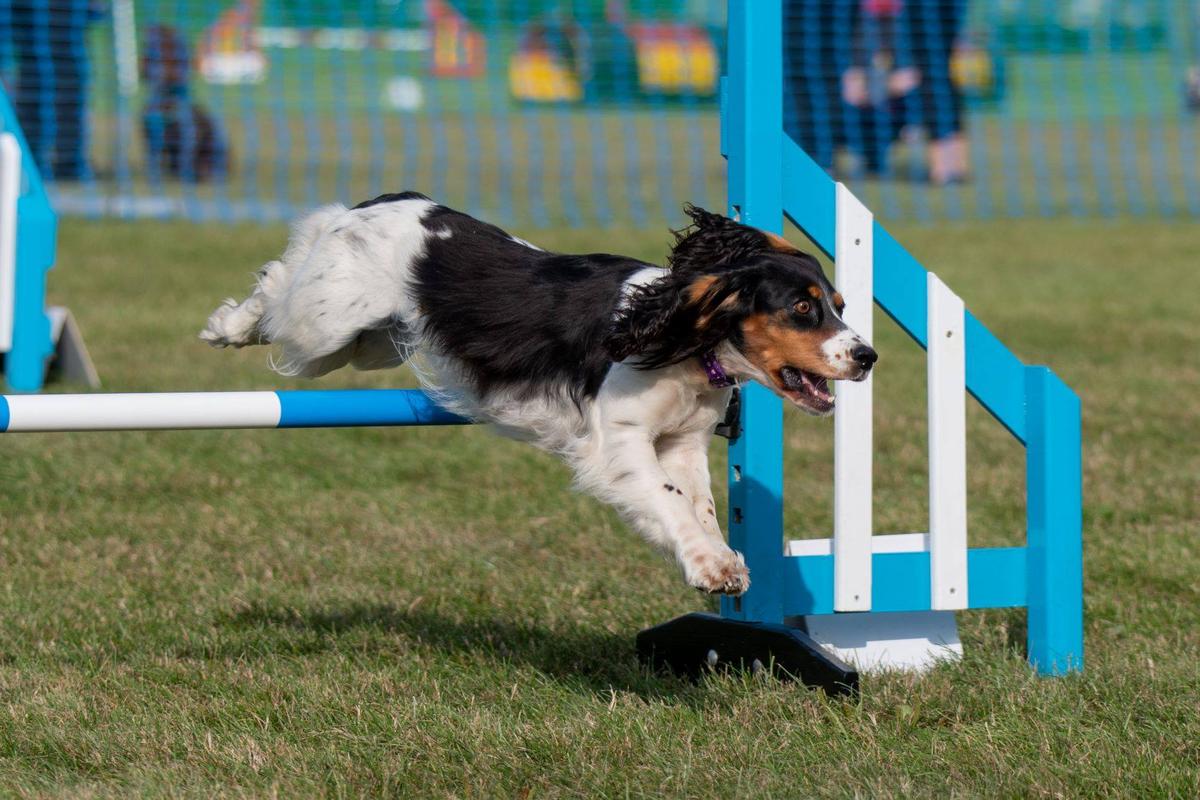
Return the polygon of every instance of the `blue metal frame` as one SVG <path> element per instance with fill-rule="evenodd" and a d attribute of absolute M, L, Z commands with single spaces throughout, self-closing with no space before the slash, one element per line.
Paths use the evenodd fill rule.
<path fill-rule="evenodd" d="M 1079 398 L 1046 367 L 1026 367 L 968 311 L 965 332 L 967 390 L 1027 449 L 1027 546 L 968 551 L 969 608 L 1028 607 L 1028 659 L 1042 675 L 1082 670 L 1082 515 L 1080 409 Z M 722 85 L 722 152 L 728 158 L 729 212 L 749 224 L 780 234 L 784 212 L 826 254 L 835 258 L 835 182 L 782 131 L 782 88 L 781 0 L 729 0 L 728 74 Z M 781 402 L 763 387 L 748 386 L 743 396 L 741 437 L 730 444 L 730 542 L 745 554 L 754 582 L 743 598 L 722 600 L 722 616 L 777 623 L 787 616 L 833 613 L 833 556 L 785 557 L 782 524 L 783 491 Z M 876 303 L 922 347 L 926 346 L 926 270 L 876 221 L 874 228 L 874 282 Z M 929 610 L 929 553 L 883 553 L 873 555 L 873 611 Z"/>
<path fill-rule="evenodd" d="M 38 170 L 7 94 L 0 87 L 0 131 L 13 133 L 19 141 L 22 154 L 22 184 L 17 206 L 16 274 L 15 281 L 12 348 L 4 357 L 6 384 L 11 391 L 32 392 L 42 389 L 47 362 L 53 351 L 50 322 L 45 310 L 46 274 L 53 267 L 56 242 L 57 220 L 48 199 Z"/>
<path fill-rule="evenodd" d="M 780 234 L 783 230 L 782 151 L 778 145 L 782 130 L 782 37 L 779 1 L 764 4 L 775 8 L 772 24 L 765 24 L 756 2 L 731 3 L 728 28 L 729 74 L 722 82 L 722 150 L 728 157 L 729 214 L 748 224 Z M 728 617 L 780 623 L 784 615 L 781 587 L 783 449 L 782 406 L 778 396 L 754 384 L 742 391 L 742 435 L 731 443 L 729 462 L 730 515 L 729 532 L 731 546 L 745 555 L 754 575 L 751 590 L 738 599 L 723 598 L 722 611 Z M 762 102 L 769 97 L 777 102 Z"/>

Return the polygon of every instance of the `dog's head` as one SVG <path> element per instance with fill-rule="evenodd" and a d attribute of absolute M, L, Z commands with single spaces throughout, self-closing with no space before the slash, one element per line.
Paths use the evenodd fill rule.
<path fill-rule="evenodd" d="M 877 358 L 874 349 L 842 321 L 843 300 L 825 276 L 817 260 L 779 237 L 690 205 L 685 208 L 694 224 L 678 232 L 669 260 L 671 269 L 667 276 L 634 290 L 617 316 L 606 343 L 613 360 L 633 359 L 636 366 L 646 369 L 664 367 L 714 350 L 726 371 L 736 378 L 757 380 L 810 414 L 827 415 L 835 405 L 827 380 L 865 380 Z"/>

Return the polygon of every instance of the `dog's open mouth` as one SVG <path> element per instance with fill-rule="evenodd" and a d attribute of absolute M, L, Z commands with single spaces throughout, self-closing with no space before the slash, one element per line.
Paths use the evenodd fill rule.
<path fill-rule="evenodd" d="M 794 403 L 809 412 L 818 415 L 826 415 L 834 409 L 835 401 L 826 378 L 795 367 L 785 366 L 780 370 L 779 379 L 783 393 Z"/>

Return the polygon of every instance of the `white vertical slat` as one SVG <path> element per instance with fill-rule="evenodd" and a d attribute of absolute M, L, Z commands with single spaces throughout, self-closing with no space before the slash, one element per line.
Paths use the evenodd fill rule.
<path fill-rule="evenodd" d="M 872 560 L 872 378 L 860 383 L 838 382 L 836 388 L 834 473 L 834 611 L 869 611 L 871 607 Z M 869 342 L 873 335 L 873 214 L 840 182 L 836 189 L 836 285 L 846 304 L 844 319 L 847 325 Z"/>
<path fill-rule="evenodd" d="M 928 313 L 927 318 L 927 370 L 929 433 L 930 503 L 931 607 L 935 611 L 967 608 L 967 515 L 966 480 L 964 303 L 935 275 L 929 272 L 927 280 Z"/>
<path fill-rule="evenodd" d="M 19 143 L 11 132 L 0 133 L 0 353 L 11 351 L 15 310 L 16 238 L 17 205 L 20 189 L 21 156 Z"/>

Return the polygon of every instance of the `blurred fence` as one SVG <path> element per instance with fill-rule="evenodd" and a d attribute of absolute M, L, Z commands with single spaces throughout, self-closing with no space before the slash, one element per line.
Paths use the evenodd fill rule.
<path fill-rule="evenodd" d="M 499 222 L 527 227 L 677 223 L 685 199 L 720 207 L 724 194 L 717 101 L 724 46 L 724 0 L 82 0 L 10 0 L 0 6 L 0 70 L 51 183 L 57 207 L 65 213 L 265 220 L 286 218 L 309 206 L 410 188 Z M 1200 0 L 784 0 L 787 129 L 809 152 L 888 218 L 931 220 L 961 217 L 1199 213 Z"/>

